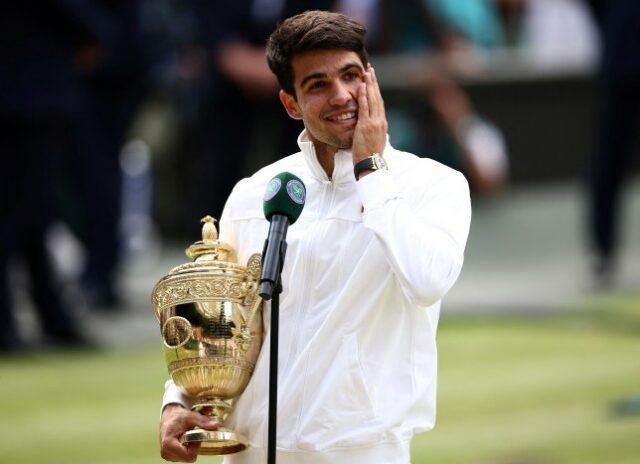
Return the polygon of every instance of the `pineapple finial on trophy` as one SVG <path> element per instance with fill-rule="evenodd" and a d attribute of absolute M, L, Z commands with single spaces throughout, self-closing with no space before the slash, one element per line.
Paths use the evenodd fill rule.
<path fill-rule="evenodd" d="M 208 214 L 199 221 L 203 224 L 201 233 L 202 240 L 195 242 L 185 250 L 186 255 L 197 262 L 218 260 L 225 261 L 229 260 L 234 262 L 236 259 L 233 248 L 218 239 L 218 233 L 215 224 L 217 220 Z"/>
<path fill-rule="evenodd" d="M 209 245 L 213 244 L 218 239 L 218 235 L 217 230 L 215 226 L 216 219 L 209 215 L 203 217 L 200 222 L 204 223 L 202 229 L 202 233 L 203 243 Z"/>

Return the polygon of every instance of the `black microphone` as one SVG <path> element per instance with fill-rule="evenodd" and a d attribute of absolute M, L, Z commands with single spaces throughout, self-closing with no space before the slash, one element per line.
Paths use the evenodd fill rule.
<path fill-rule="evenodd" d="M 306 197 L 306 189 L 304 183 L 296 176 L 288 172 L 282 172 L 271 179 L 267 186 L 263 204 L 265 218 L 270 221 L 270 227 L 263 251 L 262 265 L 259 294 L 265 300 L 270 300 L 273 294 L 274 289 L 279 282 L 286 252 L 286 244 L 285 240 L 289 225 L 295 223 L 303 209 Z"/>

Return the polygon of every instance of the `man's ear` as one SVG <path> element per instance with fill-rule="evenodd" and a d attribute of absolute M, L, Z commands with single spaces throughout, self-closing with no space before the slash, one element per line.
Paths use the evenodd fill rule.
<path fill-rule="evenodd" d="M 302 115 L 299 109 L 299 107 L 295 97 L 289 94 L 283 90 L 280 90 L 279 95 L 280 100 L 285 108 L 290 117 L 297 120 L 302 120 Z"/>

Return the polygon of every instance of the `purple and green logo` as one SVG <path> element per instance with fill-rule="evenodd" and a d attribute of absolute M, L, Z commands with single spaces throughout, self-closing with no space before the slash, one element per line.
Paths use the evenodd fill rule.
<path fill-rule="evenodd" d="M 282 181 L 278 178 L 276 177 L 271 180 L 267 186 L 266 193 L 265 191 L 264 201 L 268 201 L 272 199 L 278 192 L 282 185 Z"/>
<path fill-rule="evenodd" d="M 305 204 L 305 198 L 306 194 L 304 185 L 298 180 L 294 179 L 287 182 L 286 189 L 289 196 L 292 200 L 298 204 Z"/>

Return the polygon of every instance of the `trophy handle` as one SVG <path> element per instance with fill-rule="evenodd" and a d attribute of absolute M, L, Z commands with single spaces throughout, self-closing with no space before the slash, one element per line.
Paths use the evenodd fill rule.
<path fill-rule="evenodd" d="M 249 258 L 246 265 L 247 271 L 245 279 L 245 285 L 246 293 L 242 303 L 245 321 L 247 327 L 250 327 L 252 321 L 255 316 L 262 301 L 258 292 L 258 284 L 261 272 L 262 256 L 260 253 L 254 253 Z"/>

